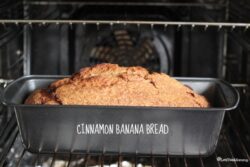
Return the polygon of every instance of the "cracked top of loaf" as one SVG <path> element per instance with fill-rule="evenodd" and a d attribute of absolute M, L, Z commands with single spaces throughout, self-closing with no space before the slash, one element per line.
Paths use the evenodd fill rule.
<path fill-rule="evenodd" d="M 77 73 L 68 78 L 58 80 L 50 84 L 47 88 L 36 90 L 25 100 L 25 104 L 40 104 L 63 105 L 104 105 L 127 106 L 156 106 L 179 107 L 209 107 L 208 101 L 203 97 L 173 78 L 163 73 L 151 73 L 142 67 L 121 67 L 115 64 L 99 64 L 92 67 L 87 67 L 82 69 Z"/>

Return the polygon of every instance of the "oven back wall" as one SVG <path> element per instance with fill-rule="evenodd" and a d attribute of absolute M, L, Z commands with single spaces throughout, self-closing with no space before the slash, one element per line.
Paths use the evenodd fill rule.
<path fill-rule="evenodd" d="M 164 30 L 161 26 L 153 30 L 149 27 L 140 27 L 139 31 L 136 27 L 118 27 L 111 30 L 110 27 L 101 27 L 97 28 L 94 24 L 83 27 L 82 25 L 71 26 L 65 25 L 51 25 L 46 28 L 41 27 L 35 29 L 31 29 L 31 74 L 70 74 L 76 72 L 82 67 L 104 62 L 115 63 L 127 66 L 136 65 L 140 65 L 145 67 L 152 71 L 161 71 L 176 76 L 189 76 L 212 77 L 216 77 L 221 68 L 219 67 L 222 55 L 223 36 L 223 32 L 218 32 L 217 29 L 209 29 L 205 32 L 199 28 L 191 30 L 190 28 L 182 28 L 178 30 L 170 26 Z M 116 33 L 122 33 L 118 35 Z"/>

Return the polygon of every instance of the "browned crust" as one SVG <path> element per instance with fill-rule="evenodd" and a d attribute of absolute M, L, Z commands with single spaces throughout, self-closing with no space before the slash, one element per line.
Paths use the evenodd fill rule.
<path fill-rule="evenodd" d="M 40 91 L 32 93 L 25 102 L 27 104 L 49 104 L 51 103 L 67 105 L 101 105 L 146 106 L 158 106 L 181 107 L 209 107 L 209 104 L 203 96 L 199 95 L 176 80 L 163 73 L 149 73 L 145 68 L 139 67 L 121 67 L 115 64 L 100 64 L 92 67 L 87 67 L 82 69 L 71 77 L 62 79 L 51 83 L 46 93 Z"/>
<path fill-rule="evenodd" d="M 40 89 L 36 90 L 30 94 L 28 98 L 25 100 L 25 104 L 50 104 L 57 105 L 59 104 L 55 99 L 49 92 L 47 89 Z"/>

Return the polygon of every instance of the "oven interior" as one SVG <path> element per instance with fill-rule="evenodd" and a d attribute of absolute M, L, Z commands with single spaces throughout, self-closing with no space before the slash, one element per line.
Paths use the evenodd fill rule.
<path fill-rule="evenodd" d="M 139 167 L 150 166 L 154 167 L 167 166 L 247 166 L 250 161 L 249 153 L 250 145 L 249 83 L 250 79 L 250 22 L 250 2 L 246 0 L 180 0 L 122 1 L 116 0 L 104 1 L 98 0 L 94 1 L 78 0 L 73 1 L 65 0 L 25 0 L 21 1 L 11 0 L 1 0 L 0 5 L 0 78 L 1 90 L 13 80 L 24 75 L 37 74 L 45 75 L 49 74 L 64 75 L 71 74 L 84 67 L 104 62 L 115 63 L 126 66 L 139 65 L 145 67 L 151 71 L 163 72 L 173 76 L 198 77 L 211 77 L 224 79 L 232 84 L 240 93 L 240 104 L 238 108 L 226 114 L 218 145 L 215 153 L 208 157 L 190 158 L 185 156 L 181 157 L 160 157 L 153 155 L 149 156 L 133 155 L 108 155 L 104 153 L 100 155 L 77 155 L 73 154 L 63 155 L 55 153 L 51 155 L 47 154 L 33 154 L 25 150 L 22 145 L 14 114 L 9 111 L 1 104 L 0 109 L 0 166 L 115 166 L 126 167 L 134 166 Z M 219 160 L 228 158 L 236 160 L 224 162 Z M 238 159 L 248 160 L 248 162 L 236 161 Z"/>

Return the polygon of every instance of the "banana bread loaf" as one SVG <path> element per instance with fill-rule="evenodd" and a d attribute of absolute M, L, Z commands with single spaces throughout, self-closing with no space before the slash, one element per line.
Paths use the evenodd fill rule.
<path fill-rule="evenodd" d="M 208 107 L 209 103 L 203 96 L 199 95 L 189 88 L 185 86 L 176 80 L 163 73 L 149 73 L 145 68 L 139 67 L 121 67 L 115 64 L 99 64 L 95 66 L 83 68 L 77 73 L 68 78 L 61 79 L 50 84 L 47 88 L 34 91 L 25 101 L 25 104 L 29 104 L 74 105 L 102 105 L 135 106 L 158 106 L 181 107 Z"/>

